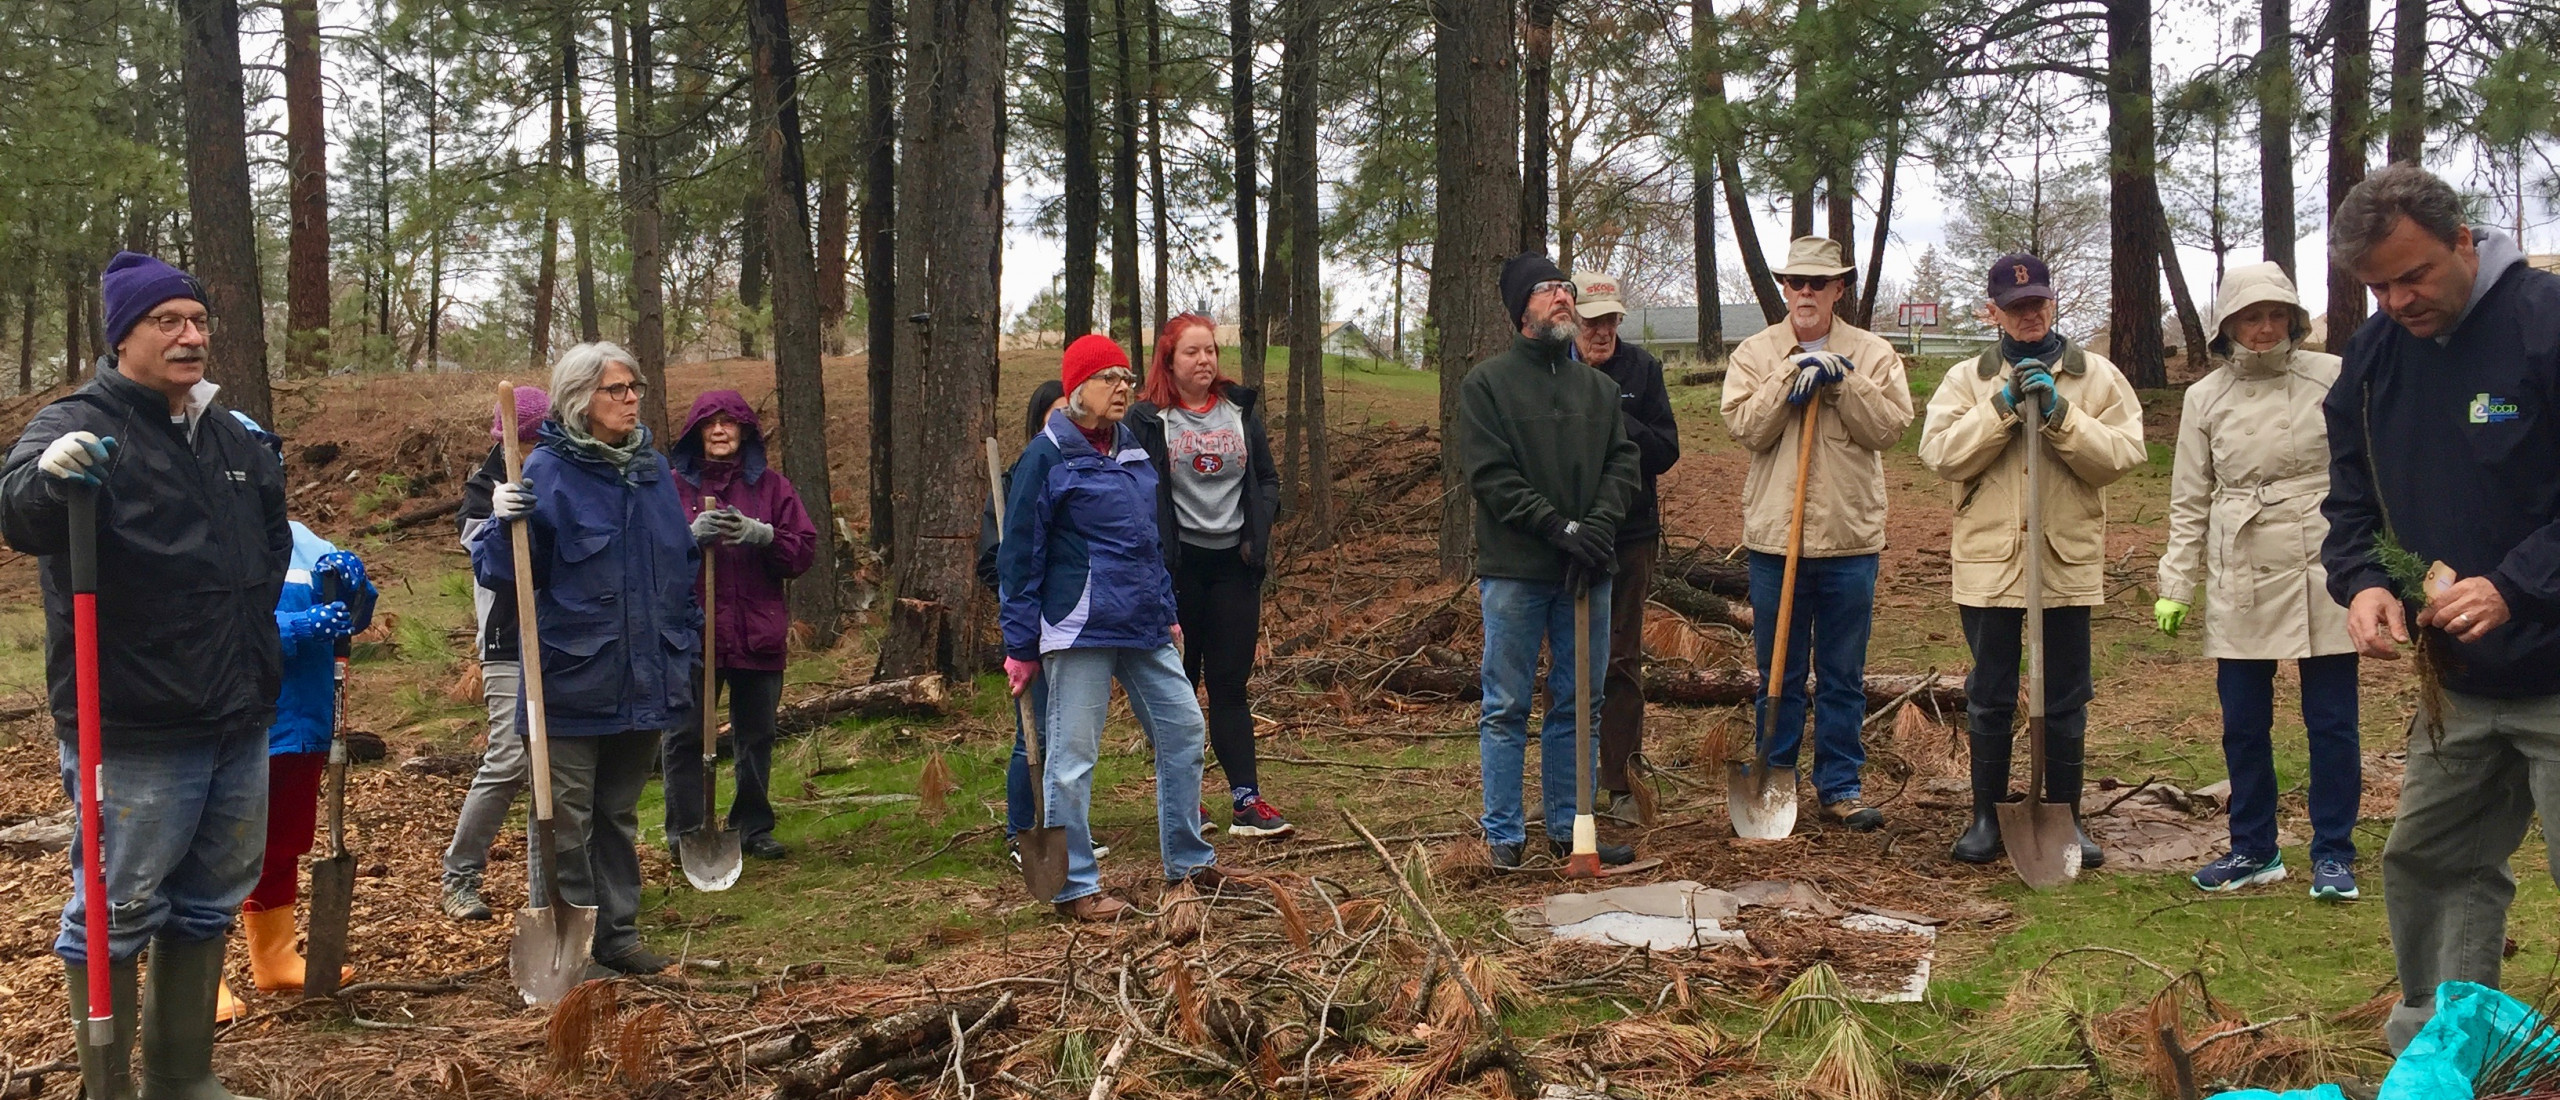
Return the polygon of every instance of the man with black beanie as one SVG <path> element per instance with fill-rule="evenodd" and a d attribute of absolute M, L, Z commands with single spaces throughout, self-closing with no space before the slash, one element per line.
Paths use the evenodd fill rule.
<path fill-rule="evenodd" d="M 1541 643 L 1552 655 L 1547 687 L 1550 704 L 1540 733 L 1542 802 L 1550 849 L 1559 860 L 1568 854 L 1577 805 L 1576 772 L 1577 717 L 1571 707 L 1577 676 L 1599 677 L 1605 661 L 1616 531 L 1638 489 L 1640 452 L 1625 432 L 1616 385 L 1606 374 L 1574 361 L 1570 353 L 1579 328 L 1573 282 L 1543 254 L 1525 253 L 1506 262 L 1499 281 L 1506 308 L 1520 332 L 1511 348 L 1476 365 L 1461 383 L 1460 414 L 1453 433 L 1477 508 L 1474 528 L 1485 635 L 1479 737 L 1484 799 L 1483 825 L 1496 867 L 1518 868 L 1526 839 L 1521 794 L 1528 716 Z M 1573 627 L 1575 597 L 1589 595 L 1592 653 L 1578 652 Z M 1603 863 L 1633 862 L 1631 847 L 1601 845 Z"/>

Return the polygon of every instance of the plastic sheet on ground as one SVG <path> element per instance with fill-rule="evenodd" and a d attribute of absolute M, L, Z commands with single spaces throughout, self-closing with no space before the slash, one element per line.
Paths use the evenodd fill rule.
<path fill-rule="evenodd" d="M 2477 1078 L 2485 1064 L 2527 1042 L 2540 1042 L 2543 1060 L 2560 1064 L 2560 1037 L 2532 1038 L 2543 1018 L 2535 1009 L 2499 991 L 2468 982 L 2446 982 L 2437 988 L 2437 1013 L 2403 1051 L 2380 1086 L 2375 1100 L 2441 1100 L 2472 1097 L 2481 1083 Z M 2283 1092 L 2247 1090 L 2219 1094 L 2220 1100 L 2345 1100 L 2345 1093 L 2334 1083 Z"/>

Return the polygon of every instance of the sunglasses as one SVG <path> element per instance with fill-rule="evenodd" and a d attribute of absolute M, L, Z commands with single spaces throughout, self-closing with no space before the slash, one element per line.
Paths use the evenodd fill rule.
<path fill-rule="evenodd" d="M 1829 276 L 1784 275 L 1780 279 L 1788 288 L 1805 292 L 1819 291 L 1829 286 L 1834 278 Z"/>

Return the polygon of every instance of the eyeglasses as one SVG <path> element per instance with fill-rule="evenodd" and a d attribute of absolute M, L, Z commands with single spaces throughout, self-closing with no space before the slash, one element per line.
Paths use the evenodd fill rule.
<path fill-rule="evenodd" d="M 1785 275 L 1780 278 L 1788 288 L 1804 292 L 1818 291 L 1830 286 L 1833 276 Z"/>
<path fill-rule="evenodd" d="M 1576 297 L 1573 285 L 1569 281 L 1551 280 L 1534 285 L 1529 296 L 1534 298 L 1552 291 L 1559 291 L 1570 297 Z"/>
<path fill-rule="evenodd" d="M 633 381 L 598 387 L 596 392 L 600 395 L 618 401 L 643 399 L 651 389 L 647 383 L 639 381 Z"/>
<path fill-rule="evenodd" d="M 1101 382 L 1114 388 L 1133 388 L 1136 383 L 1136 376 L 1133 371 L 1125 368 L 1111 368 L 1097 373 L 1090 377 L 1088 381 Z"/>
<path fill-rule="evenodd" d="M 193 324 L 199 332 L 207 336 L 213 335 L 217 328 L 217 322 L 211 315 L 156 314 L 143 318 L 161 336 L 174 338 L 182 333 L 187 325 Z"/>

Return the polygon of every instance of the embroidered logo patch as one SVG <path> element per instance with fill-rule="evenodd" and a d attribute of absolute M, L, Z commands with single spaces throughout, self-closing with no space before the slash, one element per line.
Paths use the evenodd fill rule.
<path fill-rule="evenodd" d="M 2478 393 L 2468 407 L 2468 421 L 2473 424 L 2501 423 L 2518 419 L 2520 407 L 2512 399 L 2504 398 L 2488 393 Z"/>

